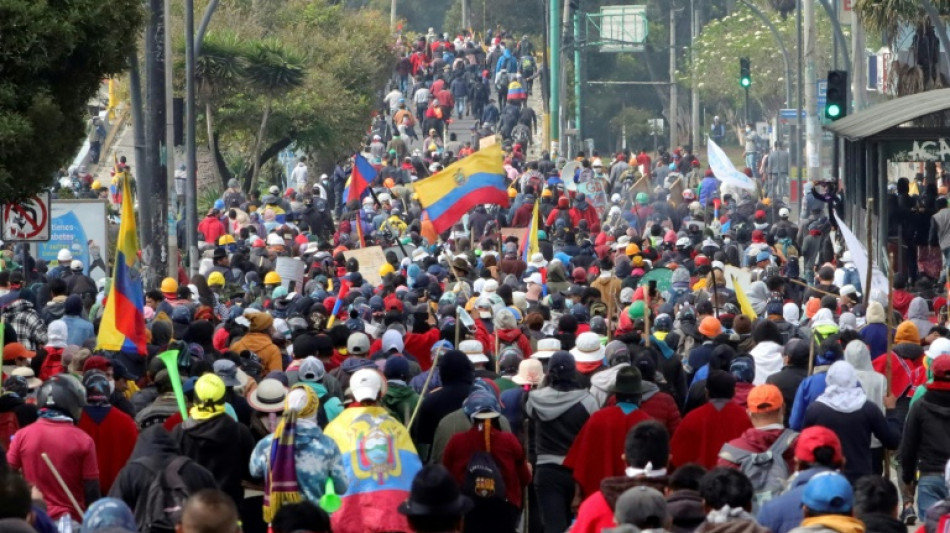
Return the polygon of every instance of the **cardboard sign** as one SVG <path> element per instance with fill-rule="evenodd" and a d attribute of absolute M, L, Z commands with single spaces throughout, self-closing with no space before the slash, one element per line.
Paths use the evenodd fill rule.
<path fill-rule="evenodd" d="M 493 145 L 497 144 L 497 138 L 494 134 L 489 136 L 483 137 L 479 139 L 479 150 L 486 148 Z"/>
<path fill-rule="evenodd" d="M 519 244 L 520 244 L 525 234 L 526 228 L 510 227 L 505 227 L 500 229 L 501 237 L 503 243 L 508 237 L 514 237 L 518 239 Z"/>
<path fill-rule="evenodd" d="M 346 259 L 355 258 L 359 264 L 359 271 L 366 282 L 372 285 L 382 285 L 382 279 L 379 273 L 380 268 L 386 263 L 385 254 L 381 246 L 372 246 L 370 247 L 344 251 L 343 254 Z"/>
<path fill-rule="evenodd" d="M 734 276 L 737 282 L 747 291 L 752 281 L 752 275 L 750 271 L 739 268 L 732 265 L 725 265 L 723 272 L 725 276 L 726 283 L 726 287 L 734 291 L 733 276 Z"/>
<path fill-rule="evenodd" d="M 670 187 L 669 200 L 670 203 L 677 207 L 683 202 L 683 198 L 684 184 L 682 178 L 678 178 Z"/>
<path fill-rule="evenodd" d="M 608 205 L 608 200 L 606 192 L 606 181 L 602 179 L 596 178 L 585 182 L 577 184 L 576 192 L 585 194 L 588 202 L 597 212 L 600 217 L 603 217 Z"/>
<path fill-rule="evenodd" d="M 275 270 L 281 278 L 281 285 L 286 288 L 290 292 L 301 292 L 304 286 L 305 268 L 306 265 L 299 259 L 287 257 L 278 257 L 275 266 Z M 295 283 L 291 287 L 291 282 Z"/>

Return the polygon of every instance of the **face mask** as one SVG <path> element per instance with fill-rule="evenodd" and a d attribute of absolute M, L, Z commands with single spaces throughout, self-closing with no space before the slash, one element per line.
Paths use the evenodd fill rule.
<path fill-rule="evenodd" d="M 729 238 L 725 238 L 724 241 L 725 244 L 727 244 L 731 243 L 731 239 Z"/>
<path fill-rule="evenodd" d="M 115 382 L 114 380 L 108 380 L 110 393 L 111 395 L 115 390 Z"/>

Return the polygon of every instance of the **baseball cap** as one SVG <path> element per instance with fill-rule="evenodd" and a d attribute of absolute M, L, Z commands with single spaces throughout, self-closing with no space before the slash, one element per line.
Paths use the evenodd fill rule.
<path fill-rule="evenodd" d="M 388 353 L 394 350 L 401 353 L 404 348 L 404 343 L 401 332 L 391 329 L 385 332 L 382 337 L 382 349 L 384 353 Z"/>
<path fill-rule="evenodd" d="M 370 343 L 369 338 L 364 332 L 355 331 L 350 334 L 347 340 L 347 353 L 351 355 L 364 355 L 368 353 L 370 348 Z"/>
<path fill-rule="evenodd" d="M 668 523 L 671 517 L 666 501 L 662 493 L 654 488 L 645 486 L 637 486 L 624 491 L 616 501 L 614 515 L 615 521 L 619 524 L 630 524 L 645 529 L 661 529 Z"/>
<path fill-rule="evenodd" d="M 806 484 L 801 503 L 813 512 L 829 514 L 843 514 L 848 513 L 852 510 L 854 499 L 853 491 L 850 482 L 842 475 L 836 472 L 823 472 L 812 477 Z"/>
<path fill-rule="evenodd" d="M 321 380 L 325 376 L 326 372 L 324 364 L 317 358 L 313 356 L 307 356 L 300 364 L 298 368 L 298 376 L 300 381 L 317 382 Z"/>
<path fill-rule="evenodd" d="M 753 414 L 773 412 L 779 409 L 783 406 L 783 398 L 781 392 L 775 385 L 769 384 L 765 384 L 754 387 L 749 393 L 747 399 L 748 410 Z"/>
<path fill-rule="evenodd" d="M 789 208 L 783 207 L 779 209 L 778 213 L 779 217 L 784 218 L 788 218 L 790 214 Z"/>
<path fill-rule="evenodd" d="M 227 359 L 219 359 L 213 363 L 214 373 L 224 382 L 225 386 L 232 387 L 240 386 L 240 382 L 237 378 L 237 367 L 234 361 Z"/>
<path fill-rule="evenodd" d="M 834 451 L 833 461 L 838 464 L 843 458 L 843 454 L 840 440 L 834 432 L 827 428 L 822 426 L 812 426 L 803 430 L 798 437 L 795 449 L 794 455 L 797 460 L 809 463 L 815 463 L 816 461 L 814 453 L 817 448 L 826 447 L 831 447 Z"/>
<path fill-rule="evenodd" d="M 500 407 L 498 399 L 491 393 L 477 389 L 472 391 L 464 401 L 462 407 L 464 412 L 469 419 L 481 419 L 496 418 L 500 416 Z"/>
<path fill-rule="evenodd" d="M 931 362 L 930 369 L 935 381 L 950 381 L 950 355 L 940 355 Z"/>
<path fill-rule="evenodd" d="M 383 381 L 382 377 L 376 369 L 370 368 L 363 368 L 355 372 L 350 379 L 350 388 L 354 399 L 359 402 L 367 400 L 376 400 L 379 396 L 383 385 Z"/>

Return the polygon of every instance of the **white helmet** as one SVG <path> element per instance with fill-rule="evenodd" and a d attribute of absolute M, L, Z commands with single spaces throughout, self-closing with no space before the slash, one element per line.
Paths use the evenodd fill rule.
<path fill-rule="evenodd" d="M 282 246 L 286 244 L 283 238 L 275 233 L 272 233 L 267 235 L 266 241 L 267 246 Z"/>
<path fill-rule="evenodd" d="M 57 257 L 57 261 L 62 264 L 64 264 L 72 261 L 72 255 L 68 248 L 63 248 L 58 252 Z"/>

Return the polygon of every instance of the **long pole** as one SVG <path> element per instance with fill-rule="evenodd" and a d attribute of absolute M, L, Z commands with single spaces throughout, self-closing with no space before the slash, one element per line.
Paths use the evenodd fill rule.
<path fill-rule="evenodd" d="M 141 77 L 137 50 L 133 50 L 130 54 L 130 89 L 134 152 L 135 175 L 144 177 L 147 166 L 145 144 L 145 123 L 143 106 Z"/>
<path fill-rule="evenodd" d="M 558 31 L 558 35 L 561 42 L 566 42 L 570 32 L 571 16 L 572 12 L 570 0 L 564 0 L 562 8 L 562 19 Z M 566 125 L 567 110 L 565 108 L 563 98 L 559 100 L 560 108 L 558 114 L 560 124 L 558 125 L 559 132 L 564 132 Z M 567 70 L 561 67 L 558 79 L 560 86 L 559 94 L 567 95 Z M 561 57 L 559 61 L 562 66 L 567 63 L 566 54 L 562 46 L 560 50 Z"/>
<path fill-rule="evenodd" d="M 676 37 L 675 10 L 671 1 L 670 6 L 669 20 L 670 30 L 669 72 L 670 84 L 669 95 L 670 102 L 669 117 L 669 149 L 672 150 L 678 145 L 677 127 L 678 117 L 678 85 L 676 82 Z"/>
<path fill-rule="evenodd" d="M 804 84 L 806 113 L 806 161 L 809 181 L 820 178 L 820 167 L 821 133 L 818 122 L 817 111 L 817 92 L 816 59 L 817 52 L 815 15 L 814 2 L 806 0 L 803 3 L 803 14 L 804 20 L 803 33 L 805 69 L 805 79 Z"/>
<path fill-rule="evenodd" d="M 802 189 L 803 183 L 803 168 L 805 163 L 802 159 L 802 138 L 803 124 L 802 120 L 803 106 L 803 61 L 802 28 L 803 24 L 802 15 L 802 0 L 796 0 L 796 27 L 797 49 L 797 65 L 796 69 L 797 81 L 797 90 L 796 134 L 795 141 L 796 151 L 797 173 L 799 209 L 800 215 L 804 207 L 804 197 Z"/>
<path fill-rule="evenodd" d="M 175 160 L 174 91 L 173 83 L 174 79 L 174 68 L 173 63 L 168 61 L 164 72 L 165 92 L 165 104 L 166 108 L 165 123 L 166 169 L 168 214 L 167 218 L 168 230 L 167 240 L 168 256 L 166 275 L 177 280 L 178 246 L 175 228 L 175 221 L 177 210 L 177 197 L 175 185 Z M 164 49 L 166 58 L 171 58 L 173 53 L 172 46 L 173 37 L 170 24 L 166 23 L 164 27 Z M 165 0 L 163 12 L 165 21 L 171 20 L 171 0 Z"/>
<path fill-rule="evenodd" d="M 866 91 L 867 83 L 867 57 L 865 51 L 865 34 L 864 29 L 856 10 L 852 10 L 851 20 L 852 50 L 853 56 L 851 77 L 852 85 L 852 89 L 851 93 L 854 101 L 854 111 L 860 111 L 866 107 L 867 95 Z"/>
<path fill-rule="evenodd" d="M 698 88 L 698 78 L 696 74 L 696 69 L 692 69 L 691 84 L 691 146 L 694 151 L 698 149 L 701 143 L 700 120 L 700 104 Z M 690 0 L 690 58 L 692 63 L 695 64 L 695 40 L 699 33 L 700 19 L 700 7 L 694 0 Z"/>
<path fill-rule="evenodd" d="M 189 260 L 189 272 L 192 276 L 197 272 L 198 262 L 197 235 L 197 171 L 196 148 L 195 79 L 195 50 L 196 46 L 194 36 L 194 0 L 186 0 L 184 17 L 185 45 L 185 73 L 186 85 L 185 89 L 186 159 L 186 206 L 185 229 Z M 206 16 L 208 20 L 213 12 L 213 6 L 209 5 Z M 201 27 L 207 27 L 204 20 Z M 216 2 L 211 3 L 216 7 Z"/>
<path fill-rule="evenodd" d="M 549 111 L 550 149 L 552 156 L 560 152 L 558 144 L 559 140 L 560 70 L 560 45 L 561 35 L 559 19 L 559 0 L 548 0 L 549 22 L 549 67 L 550 100 Z"/>
<path fill-rule="evenodd" d="M 866 227 L 867 241 L 866 243 L 868 252 L 867 257 L 867 270 L 864 289 L 864 302 L 866 307 L 870 302 L 870 298 L 872 278 L 874 250 L 873 245 L 872 216 L 874 198 L 868 198 L 866 213 Z"/>
<path fill-rule="evenodd" d="M 745 121 L 746 125 L 750 123 L 749 102 L 749 88 L 745 86 L 744 90 L 745 106 L 744 104 Z"/>
<path fill-rule="evenodd" d="M 575 122 L 575 126 L 578 132 L 578 139 L 584 139 L 582 113 L 582 85 L 583 81 L 582 70 L 582 53 L 580 43 L 580 13 L 576 12 L 573 14 L 574 70 Z"/>

